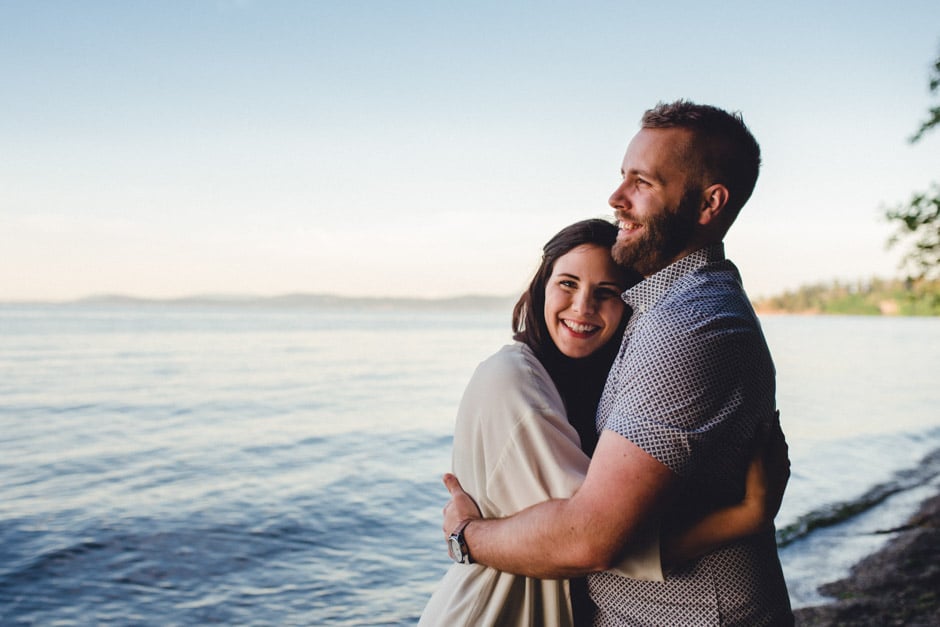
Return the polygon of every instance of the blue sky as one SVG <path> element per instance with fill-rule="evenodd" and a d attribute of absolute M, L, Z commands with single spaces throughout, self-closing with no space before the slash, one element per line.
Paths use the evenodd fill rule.
<path fill-rule="evenodd" d="M 67 299 L 105 292 L 160 297 L 210 293 L 277 294 L 290 292 L 438 296 L 472 293 L 515 294 L 526 284 L 545 239 L 573 220 L 611 214 L 605 200 L 617 183 L 620 159 L 643 110 L 662 100 L 686 98 L 741 111 L 763 147 L 764 167 L 757 190 L 725 242 L 753 297 L 816 281 L 896 275 L 897 253 L 884 250 L 890 230 L 879 210 L 940 179 L 940 134 L 907 144 L 932 102 L 927 87 L 929 64 L 940 52 L 940 4 L 933 1 L 763 3 L 509 2 L 267 2 L 221 1 L 183 2 L 0 2 L 0 81 L 4 94 L 0 138 L 0 300 Z"/>

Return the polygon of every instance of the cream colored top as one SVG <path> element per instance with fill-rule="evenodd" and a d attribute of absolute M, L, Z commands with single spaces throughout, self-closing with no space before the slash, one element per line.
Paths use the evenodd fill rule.
<path fill-rule="evenodd" d="M 506 346 L 479 365 L 465 391 L 457 415 L 454 439 L 453 470 L 467 493 L 474 497 L 485 518 L 504 517 L 551 498 L 569 498 L 584 480 L 590 460 L 582 451 L 576 430 L 567 421 L 563 403 L 547 371 L 525 344 L 516 343 Z M 429 602 L 418 625 L 424 626 L 492 625 L 507 626 L 521 625 L 573 626 L 569 584 L 567 580 L 541 580 L 505 573 L 477 564 L 455 564 L 450 567 Z M 630 549 L 630 553 L 613 572 L 630 578 L 663 581 L 658 535 L 654 534 Z"/>

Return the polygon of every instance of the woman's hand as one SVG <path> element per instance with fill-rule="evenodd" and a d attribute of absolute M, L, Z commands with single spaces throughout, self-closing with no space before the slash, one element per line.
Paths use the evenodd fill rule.
<path fill-rule="evenodd" d="M 767 530 L 772 527 L 774 518 L 779 510 L 790 475 L 790 464 L 788 456 L 788 446 L 780 426 L 778 412 L 775 420 L 759 435 L 755 451 L 746 475 L 745 496 L 741 502 L 712 512 L 688 528 L 665 532 L 662 538 L 662 561 L 666 568 L 690 561 L 732 542 L 738 541 L 747 536 Z"/>
<path fill-rule="evenodd" d="M 483 517 L 477 505 L 473 500 L 462 488 L 455 475 L 448 473 L 443 476 L 443 482 L 452 497 L 443 509 L 443 530 L 445 537 L 449 537 L 461 522 L 470 519 L 478 519 Z"/>
<path fill-rule="evenodd" d="M 758 446 L 747 472 L 745 489 L 746 493 L 742 504 L 751 514 L 760 528 L 766 528 L 772 526 L 775 517 L 779 510 L 790 475 L 790 463 L 788 455 L 788 445 L 780 425 L 778 410 L 775 420 L 767 427 L 763 436 L 763 442 Z"/>

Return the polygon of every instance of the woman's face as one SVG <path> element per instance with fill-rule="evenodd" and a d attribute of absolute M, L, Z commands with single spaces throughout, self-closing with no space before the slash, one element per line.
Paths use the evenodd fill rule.
<path fill-rule="evenodd" d="M 568 357 L 579 358 L 587 357 L 606 344 L 616 333 L 626 306 L 620 297 L 624 288 L 621 284 L 621 276 L 607 248 L 586 243 L 575 248 L 556 260 L 552 273 L 546 285 L 544 316 L 550 336 L 561 353 Z"/>

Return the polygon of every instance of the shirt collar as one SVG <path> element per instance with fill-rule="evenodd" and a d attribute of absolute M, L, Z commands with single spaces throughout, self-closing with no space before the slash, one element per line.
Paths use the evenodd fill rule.
<path fill-rule="evenodd" d="M 723 243 L 719 242 L 700 249 L 676 261 L 630 288 L 623 293 L 622 298 L 636 313 L 645 311 L 657 303 L 670 289 L 673 285 L 683 277 L 710 263 L 725 260 Z"/>

